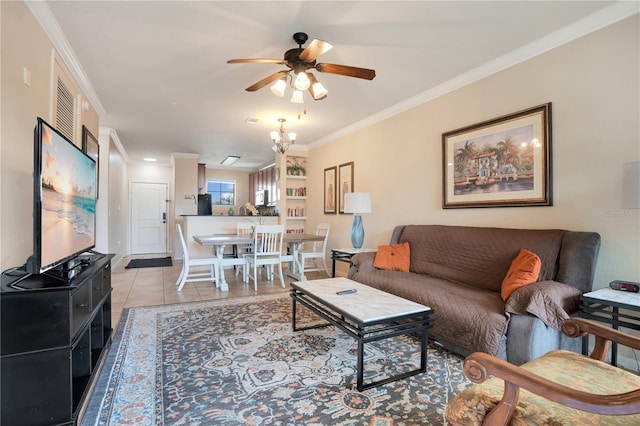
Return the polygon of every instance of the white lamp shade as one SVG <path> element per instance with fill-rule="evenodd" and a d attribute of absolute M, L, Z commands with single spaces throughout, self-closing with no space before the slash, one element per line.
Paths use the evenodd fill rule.
<path fill-rule="evenodd" d="M 271 86 L 271 91 L 276 95 L 280 97 L 283 97 L 285 92 L 286 84 L 284 80 L 285 79 L 281 79 L 277 81 Z"/>
<path fill-rule="evenodd" d="M 370 193 L 356 192 L 346 193 L 344 195 L 345 206 L 344 204 L 344 212 L 347 213 L 361 214 L 364 213 L 371 213 L 371 202 Z"/>
<path fill-rule="evenodd" d="M 623 164 L 622 202 L 622 208 L 629 209 L 640 209 L 640 161 L 631 162 Z"/>
<path fill-rule="evenodd" d="M 295 88 L 299 90 L 303 91 L 308 89 L 311 83 L 307 75 L 304 71 L 300 71 L 297 75 L 297 76 L 294 83 Z"/>
<path fill-rule="evenodd" d="M 293 103 L 304 103 L 303 94 L 303 92 L 299 90 L 294 90 L 290 101 Z"/>

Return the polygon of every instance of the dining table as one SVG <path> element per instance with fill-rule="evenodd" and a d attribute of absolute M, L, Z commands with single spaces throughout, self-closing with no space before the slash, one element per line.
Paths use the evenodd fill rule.
<path fill-rule="evenodd" d="M 225 248 L 230 245 L 237 245 L 250 244 L 254 243 L 254 238 L 250 236 L 233 234 L 212 234 L 210 235 L 197 235 L 192 237 L 196 242 L 204 246 L 213 246 L 218 259 L 219 275 L 219 282 L 216 282 L 216 287 L 223 291 L 228 291 L 228 284 L 224 275 L 224 266 L 237 266 L 246 264 L 241 255 L 237 257 L 224 257 Z M 285 233 L 283 236 L 283 243 L 286 243 L 289 249 L 287 254 L 282 255 L 282 262 L 288 262 L 288 266 L 285 272 L 286 275 L 300 281 L 307 281 L 298 255 L 301 245 L 306 242 L 322 241 L 325 237 L 320 235 L 301 233 Z"/>

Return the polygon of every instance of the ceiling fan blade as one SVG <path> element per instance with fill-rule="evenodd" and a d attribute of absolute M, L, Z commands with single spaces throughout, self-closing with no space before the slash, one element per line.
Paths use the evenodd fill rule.
<path fill-rule="evenodd" d="M 249 87 L 244 90 L 251 92 L 258 90 L 272 82 L 273 82 L 287 75 L 289 70 L 285 71 L 283 70 L 270 75 L 261 80 Z"/>
<path fill-rule="evenodd" d="M 282 59 L 257 58 L 253 59 L 232 59 L 227 61 L 228 64 L 239 63 L 261 63 L 280 64 L 284 64 L 284 60 Z"/>
<path fill-rule="evenodd" d="M 321 55 L 333 48 L 331 44 L 325 41 L 317 39 L 315 39 L 299 54 L 299 58 L 307 62 L 312 62 Z"/>
<path fill-rule="evenodd" d="M 375 70 L 371 69 L 362 68 L 342 65 L 323 63 L 315 65 L 315 69 L 321 72 L 329 73 L 358 78 L 364 79 L 371 80 L 375 77 Z"/>

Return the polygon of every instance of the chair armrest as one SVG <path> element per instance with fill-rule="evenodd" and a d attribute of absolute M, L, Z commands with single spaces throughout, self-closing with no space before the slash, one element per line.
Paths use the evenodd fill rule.
<path fill-rule="evenodd" d="M 571 318 L 564 321 L 562 329 L 565 334 L 570 337 L 582 337 L 588 334 L 595 335 L 595 344 L 594 349 L 590 355 L 592 359 L 604 360 L 610 342 L 614 342 L 635 349 L 640 349 L 640 338 L 635 336 L 629 335 L 596 322 L 582 318 Z"/>
<path fill-rule="evenodd" d="M 518 401 L 520 388 L 525 389 L 533 393 L 560 404 L 580 410 L 603 415 L 627 415 L 640 413 L 640 389 L 624 393 L 602 395 L 575 390 L 542 377 L 530 371 L 488 354 L 479 352 L 475 352 L 466 358 L 463 365 L 464 374 L 474 383 L 481 383 L 493 376 L 504 380 L 504 392 L 502 400 L 486 415 L 483 425 L 507 425 L 510 421 Z M 640 339 L 606 327 L 595 322 L 580 318 L 569 318 L 563 326 L 563 331 L 570 337 L 580 337 L 590 333 L 596 335 L 596 348 L 590 358 L 600 359 L 600 355 L 610 340 L 636 349 L 640 343 Z"/>
<path fill-rule="evenodd" d="M 517 404 L 520 388 L 524 389 L 560 404 L 580 410 L 603 415 L 626 415 L 640 413 L 640 389 L 625 393 L 604 395 L 600 394 L 594 394 L 573 389 L 544 378 L 532 372 L 488 354 L 480 352 L 475 352 L 465 359 L 463 367 L 464 374 L 474 383 L 482 383 L 492 375 L 505 381 L 505 389 L 503 398 L 498 404 L 485 418 L 483 425 L 508 425 Z"/>

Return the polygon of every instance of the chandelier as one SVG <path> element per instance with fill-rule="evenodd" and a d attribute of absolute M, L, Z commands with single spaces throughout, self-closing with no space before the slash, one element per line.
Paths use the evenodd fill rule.
<path fill-rule="evenodd" d="M 274 152 L 280 152 L 282 155 L 289 147 L 289 146 L 295 144 L 296 134 L 292 132 L 288 133 L 287 137 L 289 142 L 286 142 L 285 135 L 284 122 L 286 122 L 286 118 L 279 118 L 280 126 L 278 131 L 272 131 L 270 134 L 273 144 L 272 148 Z"/>

